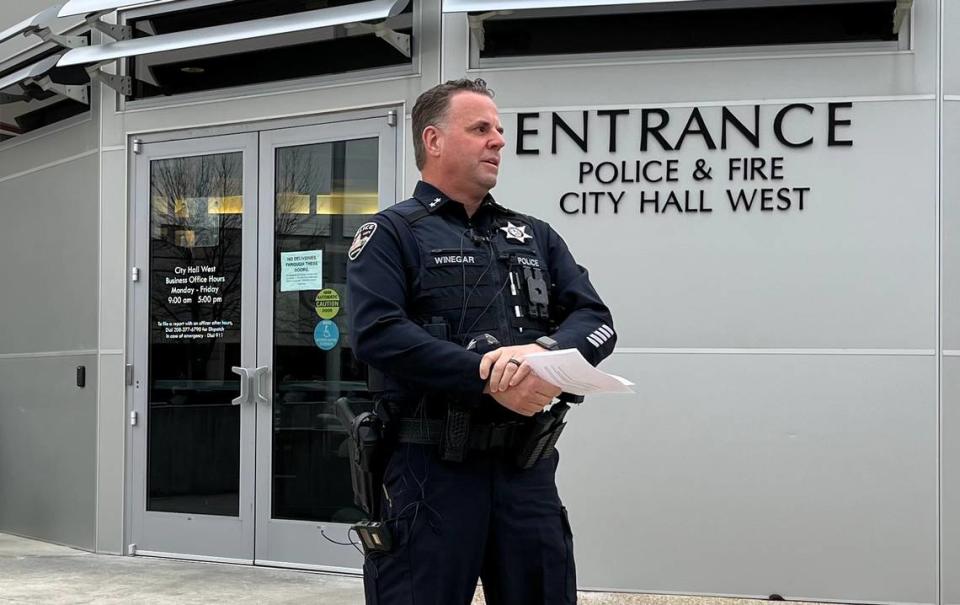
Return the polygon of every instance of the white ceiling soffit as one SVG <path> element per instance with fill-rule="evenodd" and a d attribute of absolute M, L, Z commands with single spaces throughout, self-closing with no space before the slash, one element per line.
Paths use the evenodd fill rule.
<path fill-rule="evenodd" d="M 117 59 L 212 45 L 250 39 L 267 37 L 358 22 L 386 19 L 401 13 L 410 0 L 371 0 L 364 2 L 327 8 L 180 32 L 126 40 L 71 50 L 60 59 L 59 66 L 65 66 L 101 63 Z"/>
<path fill-rule="evenodd" d="M 19 35 L 27 33 L 34 30 L 47 27 L 57 19 L 57 13 L 63 3 L 58 3 L 0 32 L 0 44 Z"/>
<path fill-rule="evenodd" d="M 56 66 L 59 56 L 51 56 L 1 78 L 0 79 L 0 91 L 2 91 L 30 79 L 40 78 Z"/>
<path fill-rule="evenodd" d="M 631 5 L 675 4 L 689 2 L 698 0 L 443 0 L 443 13 L 484 12 L 514 10 L 527 10 Z M 764 0 L 760 2 L 753 0 L 743 2 L 744 5 L 780 4 L 789 5 L 817 4 L 827 1 L 843 3 L 858 1 L 877 2 L 886 0 Z M 722 2 L 733 7 L 738 3 L 724 0 L 699 0 L 701 3 L 708 2 Z"/>

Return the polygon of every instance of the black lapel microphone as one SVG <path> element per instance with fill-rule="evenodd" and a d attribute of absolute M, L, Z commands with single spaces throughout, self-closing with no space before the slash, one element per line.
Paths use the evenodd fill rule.
<path fill-rule="evenodd" d="M 486 242 L 490 242 L 490 236 L 483 234 L 478 234 L 471 228 L 468 234 L 469 239 L 476 245 L 479 245 Z"/>

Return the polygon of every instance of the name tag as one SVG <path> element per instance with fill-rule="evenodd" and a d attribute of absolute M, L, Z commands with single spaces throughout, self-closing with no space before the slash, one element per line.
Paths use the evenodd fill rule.
<path fill-rule="evenodd" d="M 435 254 L 431 256 L 433 266 L 437 267 L 448 266 L 473 265 L 477 265 L 478 263 L 476 256 L 468 254 Z"/>
<path fill-rule="evenodd" d="M 514 258 L 514 262 L 520 266 L 533 268 L 540 269 L 542 268 L 541 264 L 540 259 L 536 257 L 517 254 Z"/>

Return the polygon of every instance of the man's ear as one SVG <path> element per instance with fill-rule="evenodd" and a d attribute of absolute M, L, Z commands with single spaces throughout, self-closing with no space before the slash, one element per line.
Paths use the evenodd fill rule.
<path fill-rule="evenodd" d="M 442 149 L 442 133 L 435 125 L 429 125 L 423 130 L 422 139 L 424 149 L 427 155 L 431 157 L 438 157 Z"/>

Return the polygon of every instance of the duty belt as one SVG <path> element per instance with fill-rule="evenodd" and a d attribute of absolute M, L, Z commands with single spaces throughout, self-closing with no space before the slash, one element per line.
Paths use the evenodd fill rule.
<path fill-rule="evenodd" d="M 467 449 L 474 451 L 484 451 L 500 448 L 507 450 L 516 449 L 522 442 L 526 435 L 526 423 L 518 422 L 507 422 L 505 423 L 488 423 L 474 424 L 470 426 L 467 441 Z M 444 420 L 408 417 L 398 419 L 397 440 L 401 443 L 408 443 L 426 445 L 437 445 L 441 443 L 445 424 Z"/>

